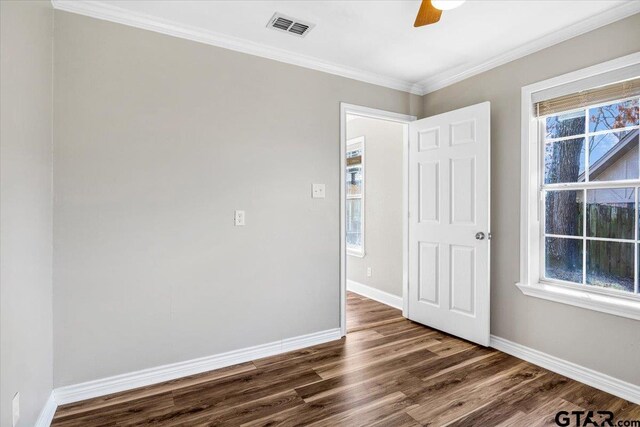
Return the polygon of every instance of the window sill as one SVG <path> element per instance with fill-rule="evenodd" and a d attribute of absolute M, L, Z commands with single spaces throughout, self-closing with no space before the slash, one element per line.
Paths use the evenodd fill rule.
<path fill-rule="evenodd" d="M 362 252 L 353 252 L 348 250 L 347 253 L 348 256 L 351 256 L 360 258 L 364 258 L 365 254 Z"/>
<path fill-rule="evenodd" d="M 516 283 L 516 286 L 526 295 L 561 303 L 580 307 L 637 320 L 640 320 L 640 301 L 625 298 L 582 291 L 557 285 L 541 283 L 533 284 Z"/>

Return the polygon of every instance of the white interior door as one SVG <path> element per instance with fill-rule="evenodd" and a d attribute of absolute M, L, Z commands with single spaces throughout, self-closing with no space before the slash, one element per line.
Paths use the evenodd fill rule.
<path fill-rule="evenodd" d="M 489 342 L 490 289 L 489 284 L 490 234 L 490 103 L 486 102 L 410 123 L 409 158 L 409 267 L 408 318 L 412 320 L 486 346 Z"/>

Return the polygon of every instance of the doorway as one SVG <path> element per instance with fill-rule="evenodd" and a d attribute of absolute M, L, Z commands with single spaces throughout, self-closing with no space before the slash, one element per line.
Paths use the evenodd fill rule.
<path fill-rule="evenodd" d="M 409 123 L 417 117 L 342 103 L 341 108 L 341 212 L 340 324 L 343 337 L 350 328 L 347 301 L 352 306 L 362 301 L 375 301 L 405 311 L 405 299 L 408 283 L 408 151 Z M 351 316 L 351 323 L 357 321 Z"/>
<path fill-rule="evenodd" d="M 418 120 L 413 117 L 345 104 L 341 104 L 341 216 L 340 319 L 342 336 L 348 332 L 347 298 L 349 289 L 371 301 L 402 308 L 402 316 L 414 321 L 485 346 L 489 344 L 490 330 L 490 104 L 486 102 Z M 370 234 L 383 226 L 367 228 L 368 208 L 367 175 L 372 173 L 367 164 L 367 137 L 349 130 L 349 122 L 362 119 L 399 123 L 402 130 L 402 187 L 402 220 L 401 249 L 394 252 L 402 254 L 401 298 L 382 289 L 368 279 L 375 276 L 374 255 L 354 270 L 366 271 L 365 284 L 349 279 L 349 261 L 359 257 L 367 258 Z"/>

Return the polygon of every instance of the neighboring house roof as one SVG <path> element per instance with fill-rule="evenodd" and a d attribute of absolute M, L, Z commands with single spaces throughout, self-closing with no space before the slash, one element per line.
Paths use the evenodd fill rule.
<path fill-rule="evenodd" d="M 639 129 L 634 129 L 626 135 L 597 161 L 590 166 L 590 180 L 592 180 L 601 174 L 637 145 L 639 132 Z M 579 183 L 585 179 L 584 172 L 578 178 Z"/>

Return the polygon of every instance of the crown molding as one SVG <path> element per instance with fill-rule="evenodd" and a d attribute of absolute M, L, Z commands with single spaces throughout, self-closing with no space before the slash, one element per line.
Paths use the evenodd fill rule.
<path fill-rule="evenodd" d="M 487 60 L 462 65 L 449 69 L 418 82 L 407 81 L 325 61 L 315 57 L 303 55 L 230 36 L 128 10 L 98 1 L 76 0 L 51 0 L 52 5 L 56 9 L 143 29 L 257 56 L 360 81 L 418 95 L 423 95 L 440 89 L 551 46 L 640 12 L 640 1 L 630 1 L 552 33 Z"/>
<path fill-rule="evenodd" d="M 236 51 L 295 65 L 376 85 L 419 95 L 423 95 L 423 88 L 415 83 L 377 74 L 354 68 L 342 66 L 313 57 L 299 54 L 258 43 L 167 20 L 136 12 L 132 12 L 125 9 L 98 1 L 74 0 L 50 0 L 55 9 L 87 16 L 194 41 Z"/>
<path fill-rule="evenodd" d="M 443 88 L 489 70 L 575 37 L 640 12 L 640 1 L 629 1 L 623 4 L 559 30 L 487 60 L 455 67 L 423 80 L 417 83 L 423 90 L 423 95 Z"/>

